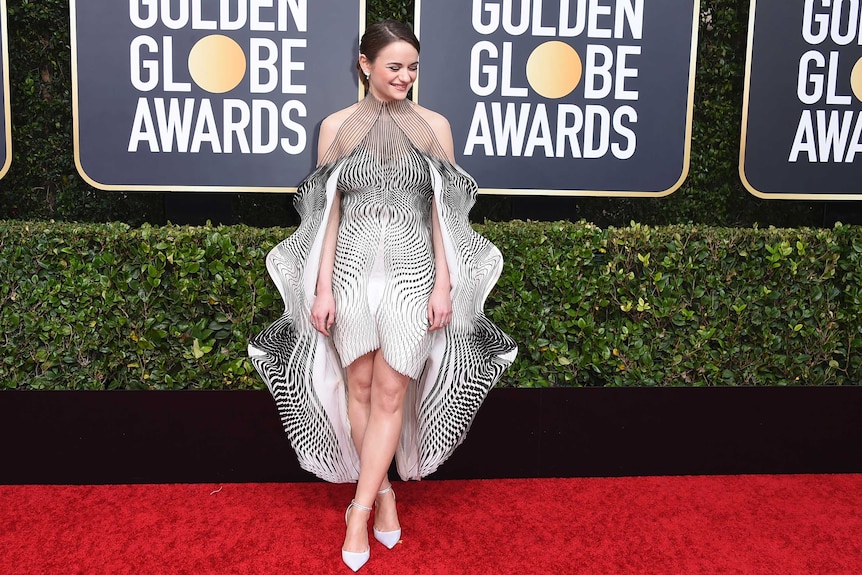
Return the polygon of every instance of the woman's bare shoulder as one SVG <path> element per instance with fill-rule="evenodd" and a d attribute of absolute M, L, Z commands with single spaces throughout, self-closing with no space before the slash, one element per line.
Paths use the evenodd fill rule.
<path fill-rule="evenodd" d="M 341 125 L 357 108 L 359 104 L 357 103 L 332 113 L 324 119 L 321 125 L 323 127 L 334 128 L 337 130 Z"/>
<path fill-rule="evenodd" d="M 447 131 L 451 131 L 450 125 L 446 117 L 439 113 L 427 108 L 418 105 L 415 105 L 415 109 L 432 128 L 436 133 L 438 130 Z"/>
<path fill-rule="evenodd" d="M 333 142 L 340 128 L 344 122 L 358 107 L 358 103 L 352 105 L 332 113 L 323 120 L 321 124 L 318 140 L 318 159 L 323 156 Z"/>
<path fill-rule="evenodd" d="M 455 163 L 453 138 L 449 121 L 442 114 L 416 104 L 415 110 L 427 122 L 447 156 L 450 162 Z"/>
<path fill-rule="evenodd" d="M 321 124 L 321 136 L 323 136 L 324 132 L 329 133 L 334 137 L 338 130 L 346 119 L 355 111 L 358 106 L 358 103 L 352 105 L 332 113 L 323 120 Z"/>

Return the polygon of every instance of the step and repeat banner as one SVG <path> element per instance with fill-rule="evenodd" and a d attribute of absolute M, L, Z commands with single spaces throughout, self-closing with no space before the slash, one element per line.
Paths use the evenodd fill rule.
<path fill-rule="evenodd" d="M 752 0 L 751 4 L 739 171 L 743 183 L 750 192 L 759 197 L 781 199 L 862 199 L 862 12 L 862 4 L 857 0 Z"/>
<path fill-rule="evenodd" d="M 355 102 L 359 93 L 354 67 L 367 6 L 331 0 L 71 0 L 75 160 L 80 174 L 94 187 L 110 190 L 291 191 L 314 167 L 318 126 L 325 115 Z M 421 72 L 413 98 L 450 119 L 458 159 L 487 192 L 526 195 L 662 196 L 674 192 L 685 181 L 689 166 L 699 1 L 691 0 L 415 0 L 415 27 L 422 43 Z M 739 171 L 743 184 L 756 196 L 780 199 L 862 199 L 862 163 L 855 161 L 862 150 L 862 0 L 751 0 Z M 0 178 L 11 164 L 11 127 L 5 0 L 0 0 L 2 75 L 0 129 Z"/>
<path fill-rule="evenodd" d="M 10 83 L 9 68 L 8 45 L 7 12 L 6 0 L 0 0 L 0 39 L 0 62 L 2 66 L 0 70 L 0 104 L 0 179 L 6 175 L 10 167 L 12 160 L 11 110 L 10 101 Z"/>
<path fill-rule="evenodd" d="M 416 0 L 415 25 L 422 44 L 419 82 L 413 93 L 419 103 L 445 115 L 451 123 L 458 161 L 476 178 L 485 192 L 530 195 L 664 196 L 676 190 L 686 178 L 689 165 L 699 1 L 689 0 Z"/>
<path fill-rule="evenodd" d="M 364 22 L 365 4 L 336 0 L 71 0 L 74 135 L 75 158 L 79 172 L 94 187 L 109 190 L 243 191 L 290 191 L 314 168 L 318 125 L 326 115 L 357 101 L 357 78 L 353 67 L 358 56 L 358 42 Z"/>

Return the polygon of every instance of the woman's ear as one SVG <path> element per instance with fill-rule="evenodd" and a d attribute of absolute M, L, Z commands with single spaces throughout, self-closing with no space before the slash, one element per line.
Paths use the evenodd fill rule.
<path fill-rule="evenodd" d="M 362 70 L 364 74 L 368 75 L 370 71 L 370 62 L 364 54 L 360 54 L 359 59 L 359 63 Z"/>

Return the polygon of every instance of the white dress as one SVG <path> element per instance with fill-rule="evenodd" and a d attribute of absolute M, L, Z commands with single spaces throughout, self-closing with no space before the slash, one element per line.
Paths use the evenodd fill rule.
<path fill-rule="evenodd" d="M 471 228 L 467 215 L 475 200 L 476 184 L 466 172 L 448 162 L 431 129 L 409 101 L 382 102 L 368 95 L 342 126 L 320 166 L 299 185 L 295 203 L 302 220 L 296 232 L 270 251 L 266 266 L 286 305 L 284 314 L 250 341 L 249 356 L 274 396 L 283 424 L 302 467 L 326 480 L 337 482 L 356 481 L 360 463 L 350 436 L 344 368 L 361 355 L 379 348 L 388 364 L 412 379 L 406 396 L 402 431 L 395 459 L 402 479 L 418 479 L 432 473 L 462 442 L 483 399 L 515 358 L 517 345 L 482 313 L 485 300 L 500 274 L 503 259 L 498 249 Z M 341 210 L 332 283 L 336 309 L 331 340 L 314 330 L 309 321 L 325 228 L 336 190 L 341 192 Z M 427 308 L 435 277 L 431 224 L 432 197 L 436 202 L 452 289 L 452 320 L 445 329 L 428 333 Z"/>

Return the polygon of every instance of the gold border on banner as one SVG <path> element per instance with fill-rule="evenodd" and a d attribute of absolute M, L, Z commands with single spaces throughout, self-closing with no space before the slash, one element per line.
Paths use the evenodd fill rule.
<path fill-rule="evenodd" d="M 193 186 L 145 185 L 111 185 L 101 184 L 86 174 L 80 161 L 80 127 L 78 103 L 78 70 L 76 6 L 77 0 L 69 0 L 70 12 L 70 37 L 71 43 L 73 130 L 74 158 L 77 171 L 85 182 L 98 189 L 108 191 L 135 191 L 188 192 L 228 192 L 235 193 L 239 192 L 258 193 L 262 192 L 277 193 L 296 193 L 297 187 L 254 187 L 232 186 Z M 359 0 L 359 34 L 361 38 L 366 26 L 366 0 Z M 356 98 L 361 100 L 362 94 L 361 82 Z M 6 0 L 0 0 L 5 5 Z"/>
<path fill-rule="evenodd" d="M 813 194 L 780 192 L 776 193 L 763 192 L 755 188 L 749 181 L 745 173 L 745 161 L 750 95 L 750 88 L 756 8 L 757 0 L 750 0 L 748 36 L 747 43 L 741 128 L 739 163 L 738 171 L 741 182 L 748 192 L 761 199 L 794 200 L 862 200 L 862 194 Z"/>
<path fill-rule="evenodd" d="M 690 170 L 691 146 L 693 118 L 696 63 L 699 29 L 700 7 L 700 0 L 694 0 L 692 23 L 692 33 L 690 51 L 690 60 L 683 167 L 680 177 L 674 185 L 661 192 L 639 191 L 583 190 L 485 188 L 479 188 L 480 193 L 499 195 L 520 195 L 602 197 L 640 197 L 655 198 L 666 197 L 679 189 L 687 178 Z M 415 0 L 414 13 L 414 31 L 421 42 L 421 8 L 422 0 Z M 418 104 L 419 77 L 413 87 L 413 101 Z"/>
<path fill-rule="evenodd" d="M 7 24 L 8 18 L 7 5 L 6 0 L 0 0 L 0 33 L 2 33 L 2 50 L 3 54 L 2 63 L 3 83 L 2 87 L 4 98 L 4 104 L 2 112 L 5 118 L 5 132 L 6 156 L 4 164 L 0 169 L 0 180 L 9 172 L 12 161 L 12 136 L 10 75 L 8 43 L 8 28 Z"/>

